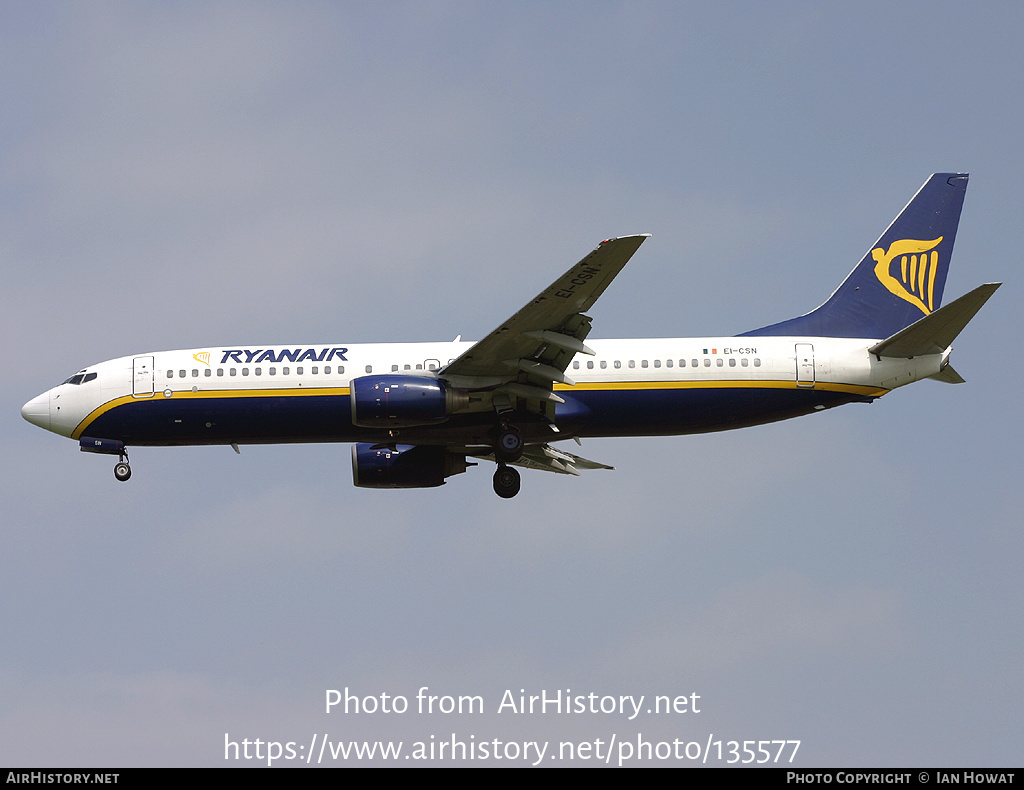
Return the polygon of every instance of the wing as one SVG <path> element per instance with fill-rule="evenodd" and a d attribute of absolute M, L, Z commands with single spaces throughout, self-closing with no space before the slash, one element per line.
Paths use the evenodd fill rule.
<path fill-rule="evenodd" d="M 554 404 L 562 400 L 551 391 L 554 382 L 573 384 L 564 374 L 569 362 L 577 353 L 594 354 L 582 342 L 591 330 L 591 319 L 583 313 L 590 308 L 650 233 L 606 240 L 509 319 L 437 373 L 441 378 L 478 379 L 480 385 L 495 388 L 495 408 L 512 408 L 513 399 L 518 401 L 518 407 L 539 413 L 553 413 Z"/>
<path fill-rule="evenodd" d="M 542 445 L 530 445 L 524 451 L 520 459 L 510 463 L 524 468 L 548 471 L 564 474 L 579 475 L 579 469 L 615 469 L 611 466 L 590 460 L 544 444 Z M 488 461 L 496 461 L 494 454 L 474 454 L 473 457 Z"/>

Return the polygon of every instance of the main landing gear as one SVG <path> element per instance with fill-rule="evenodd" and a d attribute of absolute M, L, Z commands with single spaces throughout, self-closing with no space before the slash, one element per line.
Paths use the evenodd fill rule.
<path fill-rule="evenodd" d="M 520 431 L 517 427 L 501 420 L 497 426 L 494 447 L 494 453 L 498 466 L 493 477 L 493 487 L 496 494 L 500 497 L 508 499 L 514 497 L 519 493 L 521 485 L 521 478 L 518 470 L 507 465 L 520 459 L 526 446 Z"/>
<path fill-rule="evenodd" d="M 126 449 L 120 456 L 119 461 L 114 468 L 114 475 L 117 480 L 121 482 L 127 481 L 131 476 L 131 470 Z"/>
<path fill-rule="evenodd" d="M 508 466 L 503 463 L 499 463 L 498 467 L 493 476 L 493 487 L 496 494 L 500 497 L 508 499 L 514 497 L 519 493 L 521 485 L 521 479 L 520 474 L 517 469 Z"/>
<path fill-rule="evenodd" d="M 500 462 L 511 463 L 516 461 L 522 456 L 525 444 L 519 429 L 506 423 L 501 423 L 498 428 L 497 439 L 494 449 L 496 456 Z"/>

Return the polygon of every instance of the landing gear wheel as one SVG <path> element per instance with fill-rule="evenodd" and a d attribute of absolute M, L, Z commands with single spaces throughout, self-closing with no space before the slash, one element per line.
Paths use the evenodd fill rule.
<path fill-rule="evenodd" d="M 523 439 L 519 431 L 516 427 L 508 425 L 500 425 L 498 433 L 498 439 L 494 448 L 495 454 L 500 461 L 509 462 L 513 462 L 518 460 L 522 456 L 525 444 Z"/>
<path fill-rule="evenodd" d="M 131 476 L 131 470 L 128 463 L 123 461 L 116 464 L 114 468 L 114 475 L 117 480 L 123 482 L 128 480 Z"/>
<path fill-rule="evenodd" d="M 521 478 L 519 472 L 514 468 L 501 464 L 498 467 L 493 477 L 493 487 L 496 494 L 500 497 L 508 499 L 514 497 L 519 493 L 521 485 Z"/>

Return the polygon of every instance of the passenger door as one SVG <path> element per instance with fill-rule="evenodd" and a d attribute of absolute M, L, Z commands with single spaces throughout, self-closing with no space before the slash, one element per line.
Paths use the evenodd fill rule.
<path fill-rule="evenodd" d="M 808 343 L 795 343 L 796 359 L 796 381 L 798 387 L 805 387 L 809 388 L 814 387 L 815 381 L 815 375 L 814 354 L 813 345 Z"/>
<path fill-rule="evenodd" d="M 153 356 L 134 357 L 133 364 L 133 397 L 150 397 L 154 394 L 155 388 L 155 382 L 153 366 Z"/>

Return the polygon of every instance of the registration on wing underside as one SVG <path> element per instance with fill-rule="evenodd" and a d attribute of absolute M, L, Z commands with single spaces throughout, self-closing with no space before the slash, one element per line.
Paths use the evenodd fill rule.
<path fill-rule="evenodd" d="M 530 360 L 565 371 L 572 353 L 557 353 L 559 349 L 575 352 L 569 341 L 583 342 L 590 330 L 590 320 L 581 314 L 590 309 L 630 258 L 649 235 L 645 234 L 606 240 L 521 309 L 441 371 L 442 375 L 463 376 L 496 376 L 508 379 L 518 377 L 510 369 L 509 360 Z M 541 354 L 546 345 L 553 350 Z"/>

